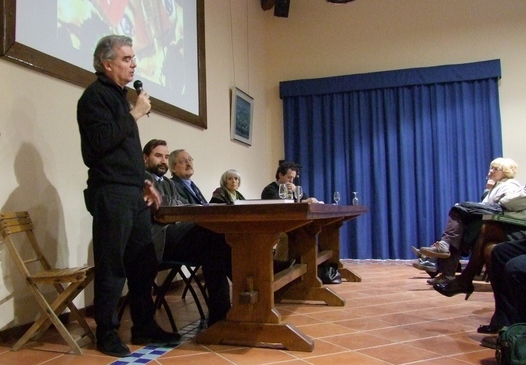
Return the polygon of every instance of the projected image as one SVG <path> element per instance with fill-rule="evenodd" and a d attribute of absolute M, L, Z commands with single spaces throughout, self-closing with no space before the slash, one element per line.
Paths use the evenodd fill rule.
<path fill-rule="evenodd" d="M 197 34 L 196 9 L 196 2 L 185 0 L 74 0 L 58 0 L 50 7 L 51 1 L 36 2 L 28 0 L 17 0 L 17 41 L 89 71 L 93 72 L 92 59 L 93 51 L 98 40 L 107 34 L 122 34 L 131 37 L 134 43 L 133 47 L 138 63 L 135 78 L 142 81 L 146 90 L 155 97 L 170 104 L 178 106 L 194 114 L 198 114 L 198 88 L 197 45 L 193 42 L 185 42 L 185 35 L 194 40 Z M 39 22 L 39 27 L 30 26 L 34 22 Z M 39 34 L 35 34 L 34 29 L 38 29 Z"/>

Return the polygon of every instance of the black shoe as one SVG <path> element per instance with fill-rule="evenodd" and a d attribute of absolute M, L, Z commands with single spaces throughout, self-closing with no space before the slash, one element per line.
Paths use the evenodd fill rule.
<path fill-rule="evenodd" d="M 482 346 L 487 347 L 491 349 L 496 349 L 497 337 L 495 336 L 487 336 L 482 338 L 481 343 Z"/>
<path fill-rule="evenodd" d="M 498 333 L 501 327 L 495 326 L 491 325 L 480 325 L 477 330 L 478 333 L 489 334 L 494 334 Z"/>
<path fill-rule="evenodd" d="M 457 279 L 455 279 L 447 283 L 442 284 L 438 283 L 434 284 L 433 287 L 439 293 L 448 297 L 463 293 L 466 294 L 465 300 L 468 300 L 469 296 L 473 293 L 474 287 L 472 283 L 464 284 Z"/>
<path fill-rule="evenodd" d="M 179 344 L 181 337 L 180 333 L 174 332 L 169 332 L 165 331 L 161 328 L 155 323 L 150 326 L 146 328 L 136 328 L 134 325 L 131 330 L 132 334 L 131 339 L 131 343 L 135 345 L 144 345 L 154 343 L 159 343 L 171 345 L 175 345 Z"/>
<path fill-rule="evenodd" d="M 112 330 L 106 332 L 100 336 L 97 336 L 97 350 L 107 355 L 117 357 L 126 357 L 131 355 L 129 348 L 122 342 L 116 330 Z"/>
<path fill-rule="evenodd" d="M 274 260 L 273 263 L 273 267 L 274 273 L 276 273 L 282 271 L 291 267 L 295 264 L 296 260 L 294 259 L 290 260 L 284 261 L 277 260 Z"/>

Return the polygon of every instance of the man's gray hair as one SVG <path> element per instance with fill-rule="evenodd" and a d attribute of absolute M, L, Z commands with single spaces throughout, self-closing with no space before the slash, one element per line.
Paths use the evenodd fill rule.
<path fill-rule="evenodd" d="M 132 39 L 129 37 L 121 35 L 108 35 L 99 40 L 94 52 L 93 57 L 93 64 L 95 71 L 102 73 L 105 71 L 103 63 L 106 60 L 114 60 L 116 56 L 115 48 L 119 48 L 124 46 L 128 46 L 132 47 L 133 43 Z"/>

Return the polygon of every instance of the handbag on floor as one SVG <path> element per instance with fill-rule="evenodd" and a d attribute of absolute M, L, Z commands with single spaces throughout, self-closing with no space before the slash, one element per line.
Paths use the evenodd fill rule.
<path fill-rule="evenodd" d="M 341 279 L 341 275 L 336 264 L 325 263 L 318 266 L 318 276 L 323 284 L 340 284 L 342 280 Z"/>
<path fill-rule="evenodd" d="M 495 354 L 498 365 L 526 365 L 526 323 L 517 323 L 501 329 L 498 334 L 496 346 L 496 352 Z"/>

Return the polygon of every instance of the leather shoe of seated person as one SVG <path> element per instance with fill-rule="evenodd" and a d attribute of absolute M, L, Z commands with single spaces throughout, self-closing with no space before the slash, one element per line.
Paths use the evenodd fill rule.
<path fill-rule="evenodd" d="M 495 336 L 486 336 L 482 338 L 481 343 L 482 346 L 492 349 L 496 349 L 497 341 L 497 337 Z"/>
<path fill-rule="evenodd" d="M 477 330 L 478 333 L 489 334 L 497 334 L 502 327 L 503 326 L 495 326 L 490 324 L 488 325 L 480 325 Z"/>
<path fill-rule="evenodd" d="M 285 261 L 277 260 L 273 260 L 273 269 L 274 273 L 278 273 L 278 272 L 282 271 L 291 267 L 295 264 L 296 260 L 294 259 Z"/>
<path fill-rule="evenodd" d="M 168 332 L 164 330 L 155 323 L 145 328 L 140 328 L 133 326 L 131 330 L 131 343 L 135 345 L 145 345 L 153 343 L 159 343 L 171 345 L 177 345 L 182 337 L 179 333 L 175 332 Z"/>

